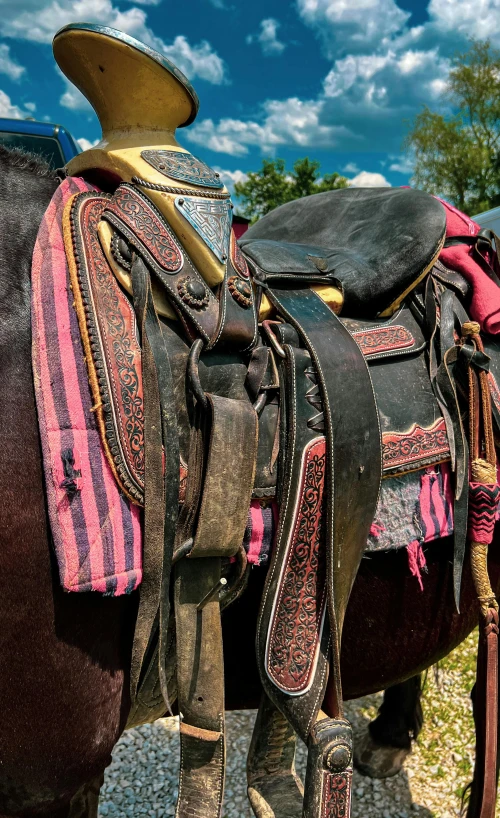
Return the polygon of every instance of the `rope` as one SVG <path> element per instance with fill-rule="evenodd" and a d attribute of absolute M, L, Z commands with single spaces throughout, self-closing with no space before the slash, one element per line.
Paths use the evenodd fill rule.
<path fill-rule="evenodd" d="M 180 195 L 187 195 L 220 200 L 226 200 L 230 198 L 230 194 L 226 193 L 203 190 L 186 189 L 178 187 L 170 186 L 149 182 L 137 176 L 132 176 L 132 183 L 145 188 L 148 189 Z"/>
<path fill-rule="evenodd" d="M 487 564 L 488 545 L 483 543 L 471 542 L 471 568 L 476 592 L 480 605 L 483 616 L 486 616 L 489 608 L 499 609 L 489 578 Z"/>

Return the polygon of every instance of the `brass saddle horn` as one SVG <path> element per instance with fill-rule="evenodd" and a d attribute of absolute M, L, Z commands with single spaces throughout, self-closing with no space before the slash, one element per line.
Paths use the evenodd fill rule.
<path fill-rule="evenodd" d="M 176 129 L 191 124 L 198 113 L 199 103 L 196 92 L 182 72 L 167 58 L 129 35 L 105 26 L 75 22 L 64 27 L 54 36 L 53 49 L 55 58 L 63 73 L 85 96 L 97 114 L 102 130 L 101 142 L 71 160 L 66 167 L 70 175 L 80 175 L 102 188 L 108 184 L 111 189 L 121 182 L 134 182 L 160 211 L 209 286 L 216 288 L 224 279 L 233 209 L 229 193 L 216 172 L 179 145 L 176 138 Z M 111 251 L 111 228 L 103 221 L 100 227 L 100 238 L 112 269 L 125 288 L 131 290 L 129 275 L 116 262 Z M 340 312 L 342 296 L 338 289 L 329 285 L 317 284 L 312 287 L 335 312 Z M 162 290 L 156 290 L 155 301 L 158 311 L 168 317 L 176 317 Z M 267 318 L 272 308 L 263 295 L 259 317 Z"/>

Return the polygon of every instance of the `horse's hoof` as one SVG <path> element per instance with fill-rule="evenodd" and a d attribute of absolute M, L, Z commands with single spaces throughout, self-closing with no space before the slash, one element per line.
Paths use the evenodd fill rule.
<path fill-rule="evenodd" d="M 357 770 L 363 775 L 373 778 L 381 779 L 393 776 L 400 772 L 404 762 L 411 750 L 375 744 L 368 729 L 364 736 L 354 743 L 354 764 Z"/>

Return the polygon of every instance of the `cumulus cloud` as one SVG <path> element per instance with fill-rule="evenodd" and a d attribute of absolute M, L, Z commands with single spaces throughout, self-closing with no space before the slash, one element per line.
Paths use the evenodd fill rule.
<path fill-rule="evenodd" d="M 277 38 L 277 31 L 280 26 L 279 22 L 272 18 L 262 19 L 260 26 L 260 30 L 258 34 L 249 34 L 246 39 L 247 44 L 251 44 L 254 42 L 258 42 L 262 48 L 262 52 L 267 56 L 278 55 L 285 51 L 286 45 Z"/>
<path fill-rule="evenodd" d="M 234 185 L 237 183 L 242 183 L 248 181 L 248 174 L 238 169 L 233 171 L 223 169 L 217 166 L 213 169 L 218 172 L 221 180 L 232 194 L 234 194 Z"/>
<path fill-rule="evenodd" d="M 327 54 L 333 57 L 338 51 L 338 47 L 362 50 L 378 45 L 381 40 L 395 35 L 402 30 L 411 15 L 399 7 L 394 0 L 336 0 L 297 0 L 299 13 L 305 23 L 316 29 L 320 36 Z"/>
<path fill-rule="evenodd" d="M 356 187 L 391 187 L 390 183 L 382 174 L 375 172 L 361 171 L 353 178 L 349 180 L 349 186 Z"/>
<path fill-rule="evenodd" d="M 31 104 L 27 103 L 24 108 L 20 107 L 12 102 L 9 96 L 2 90 L 0 90 L 0 117 L 8 118 L 23 119 L 31 115 L 33 108 Z"/>
<path fill-rule="evenodd" d="M 413 173 L 414 167 L 412 159 L 408 156 L 403 154 L 399 156 L 390 155 L 389 158 L 391 162 L 389 169 L 391 171 L 400 173 L 408 176 Z"/>
<path fill-rule="evenodd" d="M 498 41 L 500 37 L 500 0 L 460 0 L 429 0 L 428 13 L 431 20 L 442 32 L 459 32 L 468 37 L 474 37 L 480 39 L 489 39 Z"/>
<path fill-rule="evenodd" d="M 192 46 L 184 35 L 177 36 L 172 43 L 167 43 L 157 36 L 147 24 L 147 15 L 144 9 L 134 6 L 123 11 L 113 5 L 112 0 L 50 0 L 41 5 L 39 0 L 22 0 L 18 2 L 7 0 L 2 6 L 2 16 L 0 20 L 0 35 L 21 39 L 45 43 L 50 43 L 57 30 L 75 19 L 111 26 L 133 36 L 167 56 L 191 79 L 197 77 L 214 84 L 221 84 L 226 81 L 226 69 L 223 61 L 206 40 Z"/>
<path fill-rule="evenodd" d="M 91 141 L 84 137 L 83 137 L 76 139 L 77 144 L 79 145 L 82 150 L 83 151 L 88 150 L 92 148 L 97 144 L 99 140 L 95 140 Z"/>
<path fill-rule="evenodd" d="M 353 162 L 349 162 L 341 169 L 343 173 L 348 174 L 352 174 L 350 173 L 356 174 L 360 172 L 360 170 L 358 166 Z"/>
<path fill-rule="evenodd" d="M 283 145 L 306 147 L 333 147 L 340 138 L 355 137 L 342 125 L 322 125 L 321 120 L 323 101 L 304 101 L 295 97 L 284 100 L 269 100 L 262 105 L 263 114 L 261 122 L 225 118 L 216 123 L 211 119 L 205 119 L 188 130 L 186 136 L 190 141 L 204 146 L 214 151 L 239 156 L 247 155 L 250 147 L 255 146 L 268 153 L 274 153 L 277 147 Z"/>
<path fill-rule="evenodd" d="M 8 45 L 4 44 L 0 44 L 0 73 L 6 74 L 11 80 L 17 80 L 25 73 L 25 68 L 12 59 L 10 55 L 10 49 Z"/>

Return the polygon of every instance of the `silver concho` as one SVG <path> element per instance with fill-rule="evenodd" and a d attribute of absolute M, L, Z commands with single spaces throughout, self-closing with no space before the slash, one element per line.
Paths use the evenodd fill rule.
<path fill-rule="evenodd" d="M 145 150 L 141 151 L 141 157 L 156 170 L 165 176 L 200 186 L 220 189 L 224 187 L 220 179 L 219 174 L 214 171 L 206 164 L 189 153 L 161 149 L 163 150 Z"/>
<path fill-rule="evenodd" d="M 191 225 L 220 261 L 223 262 L 227 261 L 232 222 L 232 206 L 229 200 L 215 201 L 192 197 L 176 197 L 175 206 Z"/>

